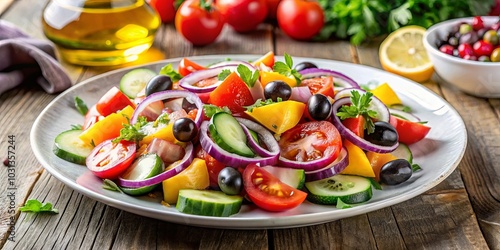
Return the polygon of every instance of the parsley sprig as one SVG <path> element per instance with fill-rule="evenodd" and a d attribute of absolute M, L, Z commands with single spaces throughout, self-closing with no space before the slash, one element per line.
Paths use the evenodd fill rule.
<path fill-rule="evenodd" d="M 351 105 L 343 105 L 336 114 L 343 120 L 349 118 L 355 118 L 361 115 L 365 120 L 365 124 L 364 129 L 366 129 L 369 134 L 374 132 L 374 124 L 372 118 L 376 118 L 377 112 L 369 109 L 373 94 L 371 92 L 367 92 L 362 95 L 357 91 L 353 90 L 351 93 Z"/>
<path fill-rule="evenodd" d="M 181 75 L 173 68 L 172 64 L 168 64 L 166 65 L 160 69 L 159 74 L 162 75 L 166 75 L 170 77 L 172 81 L 172 82 L 176 82 L 182 79 L 182 75 Z"/>
<path fill-rule="evenodd" d="M 225 107 L 219 107 L 215 105 L 209 104 L 207 104 L 203 106 L 203 110 L 206 117 L 210 118 L 217 113 L 221 112 L 225 112 L 231 114 L 231 112 L 228 107 L 224 106 Z"/>
<path fill-rule="evenodd" d="M 280 62 L 282 61 L 275 62 L 274 66 L 273 67 L 273 71 L 286 76 L 289 77 L 293 76 L 295 79 L 298 85 L 300 84 L 302 76 L 297 70 L 293 69 L 293 61 L 292 57 L 288 54 L 284 53 L 285 62 Z"/>
<path fill-rule="evenodd" d="M 249 106 L 245 106 L 245 107 L 248 112 L 252 112 L 254 108 L 256 108 L 272 104 L 277 102 L 281 102 L 283 100 L 279 97 L 278 97 L 276 102 L 271 99 L 261 100 L 263 99 L 257 99 L 255 103 Z"/>
<path fill-rule="evenodd" d="M 27 212 L 40 213 L 44 212 L 57 214 L 58 210 L 54 208 L 52 204 L 48 202 L 44 204 L 38 200 L 34 199 L 28 199 L 24 205 L 18 209 L 22 212 Z"/>
<path fill-rule="evenodd" d="M 146 135 L 141 131 L 141 128 L 148 123 L 146 118 L 141 116 L 140 116 L 135 124 L 130 124 L 130 122 L 126 124 L 123 124 L 123 128 L 120 131 L 120 136 L 112 140 L 114 141 L 111 142 L 115 143 L 119 142 L 123 140 L 139 143 Z"/>
<path fill-rule="evenodd" d="M 220 81 L 224 81 L 231 73 L 232 72 L 228 69 L 225 69 L 221 71 L 218 75 L 218 80 Z"/>

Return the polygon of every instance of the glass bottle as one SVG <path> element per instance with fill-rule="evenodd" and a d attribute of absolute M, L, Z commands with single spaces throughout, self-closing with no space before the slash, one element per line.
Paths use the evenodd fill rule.
<path fill-rule="evenodd" d="M 45 7 L 42 16 L 42 23 L 45 36 L 50 40 L 55 43 L 63 59 L 73 64 L 93 66 L 101 66 L 118 65 L 136 60 L 139 54 L 146 51 L 152 46 L 156 32 L 161 23 L 159 16 L 144 0 L 50 0 Z"/>

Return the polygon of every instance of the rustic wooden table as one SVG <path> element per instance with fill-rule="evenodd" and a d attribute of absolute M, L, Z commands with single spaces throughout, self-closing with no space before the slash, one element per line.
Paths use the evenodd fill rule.
<path fill-rule="evenodd" d="M 39 88 L 29 87 L 17 88 L 0 95 L 1 158 L 6 158 L 8 135 L 14 135 L 16 148 L 16 180 L 15 203 L 16 209 L 29 198 L 53 202 L 60 212 L 56 215 L 34 215 L 16 212 L 13 218 L 9 207 L 10 198 L 7 191 L 7 168 L 0 167 L 0 245 L 5 249 L 181 249 L 189 248 L 218 249 L 304 249 L 308 248 L 323 249 L 416 249 L 420 248 L 437 249 L 500 249 L 500 100 L 475 98 L 445 86 L 436 77 L 424 85 L 451 103 L 464 119 L 468 132 L 468 145 L 463 159 L 455 172 L 435 188 L 403 203 L 366 214 L 318 225 L 298 228 L 273 230 L 227 230 L 200 228 L 160 221 L 125 212 L 88 198 L 71 189 L 45 171 L 36 159 L 30 147 L 29 136 L 32 124 L 41 111 L 57 95 L 48 95 Z M 270 25 L 261 25 L 258 31 L 246 34 L 238 34 L 226 28 L 215 44 L 195 49 L 179 36 L 172 25 L 164 25 L 158 33 L 154 46 L 161 56 L 170 58 L 209 54 L 263 54 L 271 50 L 280 56 L 285 52 L 295 56 L 324 58 L 367 65 L 379 68 L 378 51 L 379 40 L 356 47 L 344 41 L 331 41 L 323 43 L 309 43 L 292 41 Z M 8 20 L 35 37 L 44 39 L 40 25 L 41 11 L 46 1 L 19 0 L 2 0 L 0 4 L 1 19 Z M 83 67 L 63 63 L 75 83 L 112 69 Z"/>

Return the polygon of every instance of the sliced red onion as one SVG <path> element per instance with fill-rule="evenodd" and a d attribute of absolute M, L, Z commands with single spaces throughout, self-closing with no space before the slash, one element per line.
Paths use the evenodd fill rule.
<path fill-rule="evenodd" d="M 370 103 L 369 109 L 377 112 L 376 120 L 382 121 L 389 122 L 390 118 L 390 114 L 388 109 L 387 107 L 381 100 L 374 96 L 371 97 L 372 101 Z M 366 94 L 366 91 L 362 89 L 350 88 L 346 88 L 341 90 L 336 93 L 334 99 L 337 100 L 343 98 L 350 98 L 352 94 L 351 93 L 352 91 L 356 91 L 360 93 L 360 95 L 362 95 Z"/>
<path fill-rule="evenodd" d="M 192 161 L 194 156 L 194 152 L 192 143 L 187 143 L 184 156 L 181 160 L 171 164 L 173 167 L 155 176 L 142 180 L 130 180 L 119 177 L 116 183 L 121 187 L 134 188 L 139 188 L 153 185 L 158 184 L 167 179 L 177 175 L 185 169 L 190 165 Z"/>
<path fill-rule="evenodd" d="M 334 84 L 346 88 L 360 88 L 359 84 L 349 77 L 339 72 L 326 69 L 313 68 L 309 68 L 300 71 L 298 72 L 302 75 L 302 79 L 312 78 L 316 77 L 325 76 L 333 76 L 334 78 Z"/>
<path fill-rule="evenodd" d="M 235 118 L 242 126 L 243 130 L 247 136 L 249 144 L 255 152 L 259 155 L 263 157 L 278 157 L 280 150 L 278 143 L 274 137 L 271 132 L 261 125 L 257 123 L 247 119 L 241 118 Z M 269 150 L 266 149 L 260 146 L 258 142 L 254 140 L 249 130 L 251 130 L 259 134 L 264 143 Z"/>
<path fill-rule="evenodd" d="M 349 162 L 348 159 L 348 154 L 347 150 L 343 147 L 337 159 L 323 168 L 313 171 L 305 172 L 306 178 L 306 182 L 319 180 L 322 179 L 328 178 L 335 175 L 340 173 L 341 172 L 347 167 Z"/>
<path fill-rule="evenodd" d="M 307 102 L 312 95 L 312 94 L 308 86 L 297 86 L 299 87 L 294 87 L 292 88 L 292 92 L 290 98 L 290 100 L 294 100 L 300 102 L 307 103 Z"/>
<path fill-rule="evenodd" d="M 303 162 L 301 161 L 290 160 L 284 157 L 280 156 L 279 158 L 279 162 L 278 166 L 286 167 L 290 168 L 303 169 L 307 172 L 318 170 L 331 163 L 335 160 L 330 157 L 327 157 L 333 154 L 334 147 L 328 147 L 323 153 L 323 157 L 319 159 L 308 161 Z"/>
<path fill-rule="evenodd" d="M 248 62 L 239 60 L 231 60 L 229 61 L 225 61 L 219 62 L 209 66 L 209 68 L 221 67 L 224 66 L 233 65 L 237 65 L 241 64 L 246 66 L 253 71 L 256 69 L 255 66 L 254 66 Z"/>
<path fill-rule="evenodd" d="M 218 83 L 203 87 L 193 86 L 202 80 L 218 76 L 223 70 L 227 69 L 231 71 L 236 71 L 237 65 L 232 64 L 223 66 L 210 68 L 202 70 L 196 71 L 186 76 L 179 81 L 179 86 L 189 91 L 196 93 L 204 93 L 213 91 L 221 82 L 219 81 Z"/>
<path fill-rule="evenodd" d="M 185 98 L 188 102 L 192 103 L 197 107 L 198 111 L 194 121 L 198 127 L 201 125 L 203 112 L 203 104 L 200 99 L 197 95 L 188 91 L 176 90 L 167 90 L 152 94 L 144 99 L 141 103 L 139 103 L 135 110 L 131 119 L 131 124 L 135 124 L 137 121 L 139 116 L 142 112 L 144 110 L 152 103 L 157 101 L 161 101 L 174 98 Z"/>
<path fill-rule="evenodd" d="M 200 142 L 201 146 L 207 153 L 220 162 L 224 163 L 225 165 L 237 168 L 238 167 L 245 167 L 249 164 L 274 165 L 278 162 L 278 155 L 274 156 L 264 157 L 253 157 L 253 158 L 241 156 L 233 153 L 230 153 L 218 146 L 210 137 L 208 133 L 209 122 L 205 121 L 201 124 L 200 131 Z"/>
<path fill-rule="evenodd" d="M 265 100 L 264 92 L 264 88 L 263 88 L 261 83 L 258 79 L 253 86 L 249 88 L 254 101 L 257 101 L 258 99 Z"/>
<path fill-rule="evenodd" d="M 389 153 L 393 151 L 398 147 L 399 143 L 392 146 L 383 146 L 374 144 L 358 136 L 353 132 L 349 129 L 343 125 L 340 119 L 337 115 L 338 110 L 341 106 L 351 104 L 351 101 L 349 97 L 343 97 L 335 101 L 332 106 L 332 121 L 333 125 L 337 128 L 342 137 L 350 141 L 350 142 L 364 150 L 379 153 Z"/>
<path fill-rule="evenodd" d="M 392 109 L 390 108 L 388 109 L 391 115 L 396 116 L 403 119 L 413 122 L 420 122 L 420 118 L 410 113 L 402 111 L 397 109 Z"/>

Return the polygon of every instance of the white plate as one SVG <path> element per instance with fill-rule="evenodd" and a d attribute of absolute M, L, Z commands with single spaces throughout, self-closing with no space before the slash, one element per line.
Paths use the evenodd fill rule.
<path fill-rule="evenodd" d="M 406 105 L 411 107 L 418 116 L 432 127 L 426 139 L 411 146 L 414 156 L 414 162 L 420 164 L 423 170 L 413 175 L 410 180 L 399 186 L 385 187 L 383 191 L 375 190 L 373 197 L 369 202 L 346 209 L 337 209 L 333 206 L 324 206 L 305 202 L 295 209 L 278 213 L 266 212 L 251 205 L 244 205 L 238 214 L 225 218 L 198 216 L 179 213 L 174 207 L 166 207 L 160 204 L 159 200 L 148 197 L 134 197 L 103 189 L 101 180 L 88 171 L 86 167 L 67 162 L 55 156 L 52 152 L 53 139 L 61 132 L 68 129 L 74 124 L 82 124 L 83 118 L 72 105 L 75 96 L 82 98 L 89 106 L 93 104 L 112 86 L 117 86 L 122 75 L 128 72 L 131 68 L 118 70 L 94 77 L 76 85 L 60 95 L 46 107 L 36 120 L 31 131 L 31 145 L 37 159 L 55 177 L 73 189 L 91 198 L 120 209 L 137 214 L 171 222 L 190 225 L 219 228 L 247 229 L 296 227 L 323 223 L 369 212 L 400 203 L 419 195 L 437 185 L 453 172 L 463 156 L 466 146 L 466 129 L 460 116 L 446 101 L 420 85 L 401 77 L 371 67 L 329 60 L 296 57 L 293 62 L 308 61 L 315 62 L 319 67 L 332 69 L 346 74 L 361 84 L 371 81 L 388 82 L 395 90 Z M 195 56 L 191 59 L 203 66 L 229 57 L 233 59 L 254 60 L 260 56 L 254 55 Z M 158 72 L 161 67 L 171 62 L 176 69 L 180 59 L 173 59 L 141 66 Z M 282 56 L 276 60 L 283 60 Z"/>

